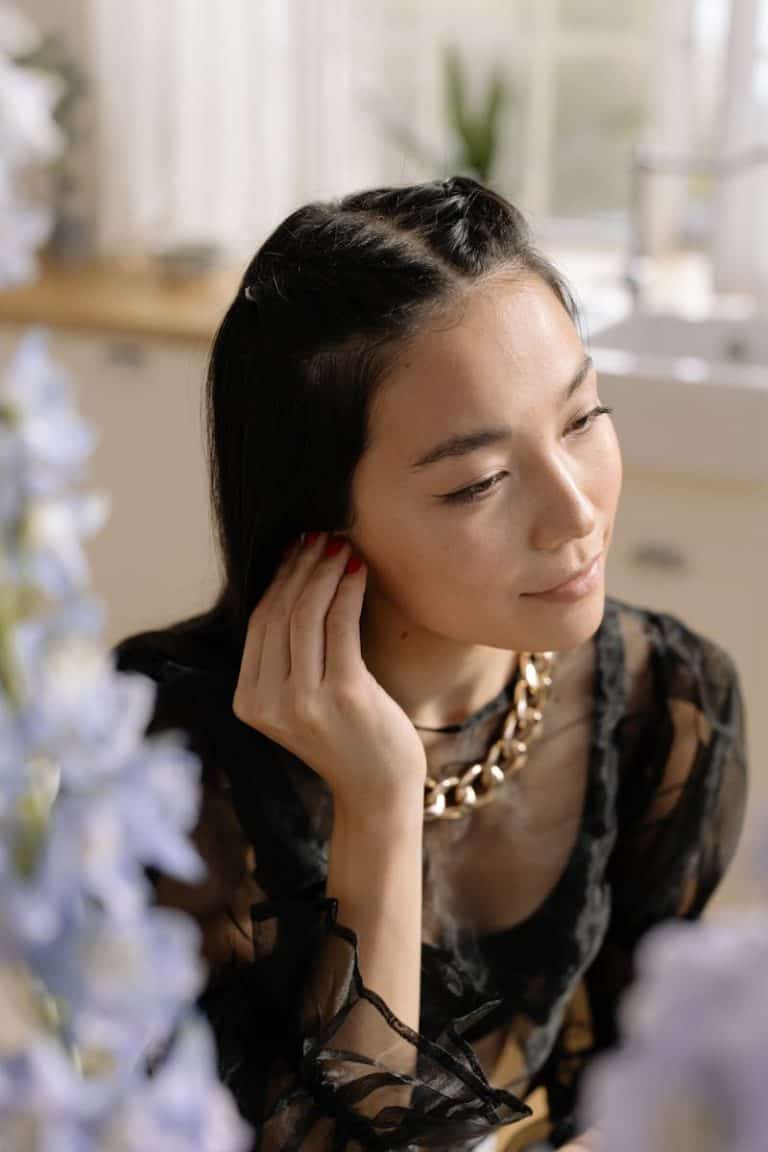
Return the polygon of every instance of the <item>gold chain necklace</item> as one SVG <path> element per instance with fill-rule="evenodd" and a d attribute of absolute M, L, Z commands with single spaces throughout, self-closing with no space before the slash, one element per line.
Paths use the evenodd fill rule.
<path fill-rule="evenodd" d="M 487 804 L 496 796 L 500 787 L 523 767 L 527 759 L 528 744 L 539 734 L 543 717 L 542 709 L 552 687 L 552 674 L 557 656 L 555 652 L 533 653 L 521 652 L 518 657 L 518 679 L 514 689 L 513 704 L 505 719 L 501 735 L 490 747 L 483 761 L 473 764 L 460 776 L 450 776 L 439 782 L 428 776 L 425 781 L 424 804 L 424 822 L 440 819 L 458 819 Z"/>

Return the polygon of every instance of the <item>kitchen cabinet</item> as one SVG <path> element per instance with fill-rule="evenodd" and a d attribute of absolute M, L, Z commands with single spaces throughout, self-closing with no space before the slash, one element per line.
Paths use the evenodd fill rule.
<path fill-rule="evenodd" d="M 768 644 L 768 481 L 748 477 L 679 473 L 625 465 L 623 489 L 606 566 L 607 593 L 628 601 L 676 615 L 692 629 L 720 643 L 732 656 L 739 671 L 745 698 L 750 789 L 746 830 L 735 862 L 713 902 L 713 909 L 740 898 L 758 898 L 751 874 L 748 839 L 757 834 L 763 814 L 768 814 L 768 679 L 765 655 Z"/>
<path fill-rule="evenodd" d="M 93 592 L 107 604 L 107 642 L 111 645 L 127 633 L 158 626 L 209 606 L 219 584 L 210 516 L 201 414 L 208 345 L 198 341 L 149 339 L 133 336 L 48 329 L 50 351 L 57 364 L 71 373 L 79 413 L 92 424 L 99 438 L 91 458 L 88 488 L 106 491 L 111 501 L 111 515 L 98 534 L 85 544 L 91 568 Z M 0 353 L 5 364 L 23 329 L 14 325 L 0 326 Z"/>

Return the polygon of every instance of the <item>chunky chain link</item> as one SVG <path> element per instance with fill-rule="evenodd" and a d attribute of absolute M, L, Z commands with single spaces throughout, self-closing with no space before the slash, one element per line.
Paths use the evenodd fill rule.
<path fill-rule="evenodd" d="M 552 684 L 552 674 L 556 660 L 555 652 L 534 653 L 520 652 L 518 659 L 519 676 L 514 688 L 513 705 L 506 717 L 501 735 L 489 748 L 483 761 L 473 764 L 460 776 L 450 776 L 438 782 L 429 776 L 425 779 L 424 820 L 458 819 L 487 804 L 495 797 L 499 788 L 525 765 L 529 743 L 539 734 L 543 717 L 542 708 L 548 697 Z"/>

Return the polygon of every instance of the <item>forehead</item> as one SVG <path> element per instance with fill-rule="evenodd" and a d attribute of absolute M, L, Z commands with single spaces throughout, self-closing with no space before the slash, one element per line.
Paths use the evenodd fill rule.
<path fill-rule="evenodd" d="M 389 446 L 406 455 L 426 437 L 431 440 L 483 419 L 512 419 L 547 392 L 556 398 L 583 355 L 582 341 L 570 317 L 554 290 L 537 276 L 524 279 L 491 281 L 467 293 L 456 312 L 421 329 L 403 348 L 376 397 L 371 416 L 371 448 Z"/>

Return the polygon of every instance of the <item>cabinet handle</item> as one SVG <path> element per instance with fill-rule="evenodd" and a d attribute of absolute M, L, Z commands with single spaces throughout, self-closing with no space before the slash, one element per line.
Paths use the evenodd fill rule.
<path fill-rule="evenodd" d="M 688 556 L 676 546 L 660 541 L 650 541 L 635 545 L 630 551 L 630 559 L 632 563 L 640 567 L 648 567 L 657 569 L 682 570 L 690 566 Z"/>

